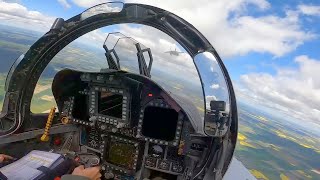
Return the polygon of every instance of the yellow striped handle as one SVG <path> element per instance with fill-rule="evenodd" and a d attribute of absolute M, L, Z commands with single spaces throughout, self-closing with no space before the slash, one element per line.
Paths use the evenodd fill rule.
<path fill-rule="evenodd" d="M 41 141 L 45 142 L 49 141 L 49 133 L 52 123 L 52 122 L 54 118 L 56 108 L 54 107 L 52 107 L 48 116 L 48 117 L 45 128 L 43 135 L 41 137 Z"/>

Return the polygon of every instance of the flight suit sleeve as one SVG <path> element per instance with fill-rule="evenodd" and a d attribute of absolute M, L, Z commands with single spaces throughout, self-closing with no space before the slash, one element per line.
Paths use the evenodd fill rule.
<path fill-rule="evenodd" d="M 67 174 L 69 175 L 63 175 L 61 178 L 61 180 L 91 180 L 89 178 L 82 176 L 73 175 Z"/>

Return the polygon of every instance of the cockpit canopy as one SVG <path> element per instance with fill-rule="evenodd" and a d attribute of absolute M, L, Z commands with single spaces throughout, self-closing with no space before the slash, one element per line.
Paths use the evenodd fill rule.
<path fill-rule="evenodd" d="M 230 163 L 237 139 L 237 110 L 235 96 L 229 75 L 216 51 L 203 35 L 190 24 L 181 18 L 169 12 L 155 7 L 139 4 L 105 3 L 91 8 L 67 20 L 57 18 L 50 30 L 31 46 L 29 50 L 14 62 L 8 73 L 5 85 L 5 96 L 0 117 L 0 133 L 1 143 L 21 141 L 27 139 L 36 139 L 36 134 L 47 124 L 44 135 L 48 134 L 48 128 L 53 121 L 57 136 L 71 128 L 80 136 L 76 143 L 76 151 L 90 150 L 98 154 L 104 165 L 102 170 L 108 172 L 114 171 L 111 166 L 123 170 L 117 173 L 133 176 L 139 174 L 138 170 L 143 167 L 150 168 L 184 179 L 210 179 L 222 177 Z M 46 124 L 45 120 L 51 106 L 57 106 L 59 110 L 51 109 Z M 19 140 L 11 139 L 12 134 L 19 134 Z M 27 133 L 31 137 L 26 138 L 23 133 Z M 122 153 L 127 149 L 130 153 Z"/>
<path fill-rule="evenodd" d="M 205 39 L 198 38 L 198 32 L 192 30 L 185 24 L 179 24 L 183 21 L 172 14 L 162 14 L 163 17 L 154 22 L 149 18 L 155 18 L 155 10 L 139 9 L 138 12 L 146 12 L 150 14 L 136 14 L 134 18 L 130 13 L 137 11 L 120 3 L 107 3 L 96 6 L 65 22 L 61 18 L 57 20 L 48 33 L 46 39 L 57 33 L 63 33 L 68 26 L 78 26 L 75 21 L 80 25 L 85 22 L 91 22 L 100 18 L 104 20 L 111 16 L 126 16 L 135 19 L 130 23 L 126 19 L 123 24 L 120 20 L 115 20 L 116 24 L 95 30 L 90 28 L 85 35 L 70 44 L 56 55 L 52 52 L 51 58 L 55 56 L 50 64 L 44 69 L 46 63 L 41 64 L 44 60 L 36 61 L 37 57 L 30 52 L 25 55 L 21 55 L 13 64 L 8 74 L 5 89 L 8 96 L 19 91 L 22 84 L 15 82 L 11 75 L 17 77 L 31 70 L 38 74 L 34 79 L 34 84 L 38 83 L 30 99 L 35 100 L 35 93 L 42 87 L 41 78 L 52 75 L 62 69 L 67 68 L 90 72 L 102 72 L 108 69 L 114 69 L 139 74 L 150 78 L 159 84 L 168 92 L 186 109 L 188 115 L 194 119 L 198 133 L 210 136 L 223 136 L 226 132 L 227 123 L 231 117 L 231 98 L 230 81 L 219 57 L 211 47 L 199 42 L 203 41 L 207 43 Z M 10 108 L 4 107 L 2 114 L 14 113 Z M 42 68 L 32 69 L 30 63 L 33 61 Z M 6 98 L 5 106 L 11 99 Z M 39 82 L 36 78 L 42 74 Z M 78 36 L 85 33 L 83 32 L 74 35 Z M 84 51 L 89 48 L 92 52 Z M 102 27 L 102 23 L 95 27 Z M 38 45 L 42 44 L 40 38 Z M 162 24 L 163 28 L 156 24 Z"/>

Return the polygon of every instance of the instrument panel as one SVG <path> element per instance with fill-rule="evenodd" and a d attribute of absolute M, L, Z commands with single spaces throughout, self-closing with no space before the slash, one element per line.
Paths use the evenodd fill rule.
<path fill-rule="evenodd" d="M 137 176 L 137 172 L 151 171 L 162 172 L 173 175 L 174 179 L 183 174 L 185 167 L 184 157 L 187 153 L 185 146 L 187 140 L 183 137 L 184 131 L 190 131 L 184 111 L 180 107 L 162 88 L 148 78 L 138 75 L 127 73 L 112 72 L 106 73 L 85 73 L 68 70 L 63 70 L 56 75 L 52 89 L 59 108 L 62 109 L 60 116 L 69 119 L 69 123 L 77 124 L 82 127 L 80 142 L 81 147 L 90 152 L 94 152 L 100 155 L 102 169 L 105 174 L 105 179 L 112 179 L 116 177 L 120 179 L 131 179 Z"/>

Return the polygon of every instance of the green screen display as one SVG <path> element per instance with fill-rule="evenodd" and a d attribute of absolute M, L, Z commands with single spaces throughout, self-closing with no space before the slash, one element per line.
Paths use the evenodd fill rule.
<path fill-rule="evenodd" d="M 121 167 L 128 169 L 133 169 L 134 159 L 135 161 L 135 152 L 136 150 L 133 144 L 128 144 L 117 142 L 113 142 L 110 146 L 109 150 L 109 154 L 107 160 L 108 162 Z"/>

